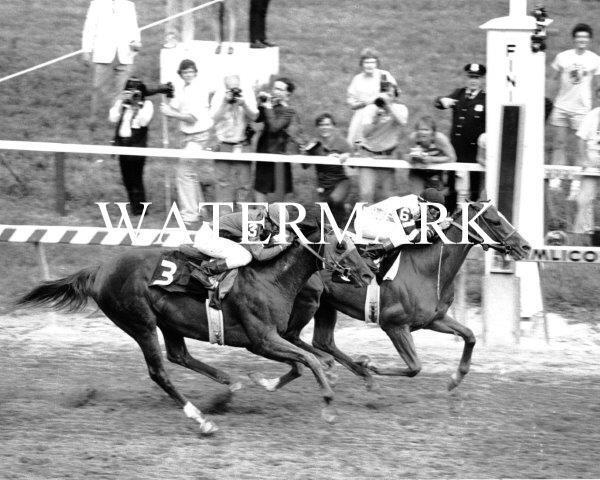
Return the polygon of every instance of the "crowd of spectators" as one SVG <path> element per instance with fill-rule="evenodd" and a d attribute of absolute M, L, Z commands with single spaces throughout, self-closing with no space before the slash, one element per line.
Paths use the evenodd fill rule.
<path fill-rule="evenodd" d="M 432 99 L 431 112 L 417 120 L 412 131 L 409 127 L 409 111 L 402 101 L 401 88 L 391 72 L 380 68 L 382 58 L 374 49 L 366 48 L 359 55 L 359 72 L 350 80 L 347 93 L 349 125 L 347 136 L 338 130 L 333 115 L 321 111 L 314 121 L 316 136 L 311 139 L 305 134 L 294 102 L 295 82 L 287 77 L 276 78 L 269 87 L 256 93 L 237 72 L 226 75 L 221 85 L 210 85 L 190 59 L 182 61 L 178 72 L 183 81 L 171 100 L 162 104 L 160 110 L 164 116 L 178 120 L 182 148 L 189 149 L 278 154 L 301 153 L 308 155 L 326 155 L 339 160 L 339 165 L 316 165 L 318 199 L 328 203 L 338 221 L 345 219 L 348 200 L 353 190 L 351 177 L 356 177 L 358 200 L 370 203 L 398 194 L 395 169 L 360 167 L 350 171 L 343 164 L 349 156 L 379 159 L 406 159 L 414 165 L 408 176 L 411 193 L 434 187 L 445 194 L 447 208 L 451 211 L 456 207 L 459 178 L 467 199 L 478 200 L 484 187 L 483 173 L 458 174 L 453 171 L 423 169 L 427 165 L 448 162 L 483 163 L 485 144 L 485 64 L 471 63 L 464 66 L 464 82 L 448 94 Z M 145 98 L 133 105 L 107 88 L 124 84 L 136 53 L 141 47 L 134 4 L 131 0 L 91 0 L 82 38 L 84 58 L 94 64 L 92 109 L 92 127 L 96 120 L 102 98 L 118 97 L 110 111 L 110 120 L 116 124 L 115 142 L 119 145 L 145 146 L 148 125 L 153 113 Z M 558 54 L 552 63 L 559 86 L 550 121 L 554 129 L 553 164 L 566 164 L 565 144 L 570 130 L 580 139 L 579 154 L 584 166 L 598 166 L 598 109 L 591 111 L 594 75 L 600 75 L 600 58 L 588 49 L 593 30 L 587 25 L 579 23 L 572 31 L 575 48 Z M 181 159 L 176 172 L 179 205 L 185 223 L 196 224 L 207 212 L 197 211 L 197 203 L 208 200 L 228 202 L 267 201 L 277 186 L 276 163 L 258 161 L 253 168 L 249 162 L 216 161 L 212 162 Z M 571 196 L 579 206 L 574 229 L 584 231 L 593 229 L 593 200 L 596 195 L 596 180 L 571 181 Z M 144 193 L 141 177 L 144 159 L 140 157 L 121 157 L 123 180 L 135 211 L 139 212 Z M 269 0 L 250 0 L 250 43 L 253 48 L 265 48 L 272 45 L 266 38 L 266 13 Z M 214 18 L 217 53 L 221 51 L 225 21 L 228 17 L 229 42 L 235 38 L 236 15 L 229 1 L 217 5 Z M 164 48 L 193 38 L 193 18 L 188 15 L 183 17 L 181 31 L 173 21 L 166 24 Z M 452 111 L 449 136 L 438 130 L 435 109 Z M 294 189 L 291 165 L 283 163 L 283 191 L 290 195 Z M 168 14 L 192 7 L 190 0 L 165 0 Z M 560 188 L 560 181 L 550 181 L 550 189 Z M 122 26 L 116 35 L 114 25 Z"/>

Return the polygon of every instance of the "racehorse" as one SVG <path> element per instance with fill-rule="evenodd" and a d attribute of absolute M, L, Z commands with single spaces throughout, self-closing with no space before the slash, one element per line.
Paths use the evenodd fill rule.
<path fill-rule="evenodd" d="M 204 302 L 186 295 L 170 293 L 148 286 L 154 270 L 164 250 L 137 250 L 118 257 L 99 266 L 84 269 L 68 277 L 41 284 L 18 300 L 18 305 L 48 305 L 55 309 L 80 310 L 91 297 L 107 317 L 137 342 L 143 352 L 150 377 L 183 408 L 185 415 L 199 423 L 201 433 L 207 435 L 217 431 L 216 425 L 205 417 L 171 382 L 166 372 L 157 334 L 157 327 L 161 329 L 164 338 L 168 360 L 205 375 L 235 390 L 240 386 L 227 374 L 192 357 L 186 348 L 185 337 L 203 341 L 209 341 L 207 321 Z M 294 239 L 290 247 L 269 262 L 253 262 L 240 270 L 232 288 L 222 303 L 226 345 L 246 348 L 251 352 L 266 358 L 290 364 L 289 378 L 294 378 L 301 364 L 306 365 L 314 374 L 321 389 L 325 405 L 322 411 L 324 419 L 332 421 L 334 417 L 333 394 L 320 362 L 314 355 L 288 342 L 281 336 L 287 329 L 294 300 L 303 285 L 316 271 L 325 266 L 340 272 L 358 285 L 367 285 L 374 277 L 349 238 L 339 243 L 330 232 L 325 238 L 325 244 L 305 245 Z M 313 227 L 304 232 L 310 243 L 320 240 L 320 228 Z"/>
<path fill-rule="evenodd" d="M 356 361 L 338 349 L 333 338 L 338 310 L 355 319 L 365 320 L 366 288 L 350 290 L 342 284 L 331 282 L 331 276 L 324 272 L 313 275 L 297 297 L 287 331 L 284 336 L 289 341 L 327 360 L 322 351 L 332 356 L 351 371 L 364 378 L 369 389 L 372 385 L 371 371 L 380 375 L 403 376 L 413 377 L 421 371 L 421 363 L 416 352 L 411 332 L 420 329 L 427 329 L 443 333 L 461 336 L 464 341 L 463 353 L 457 370 L 451 377 L 448 383 L 449 391 L 458 386 L 470 369 L 471 357 L 476 340 L 473 331 L 446 314 L 454 299 L 454 279 L 474 244 L 482 244 L 483 238 L 469 230 L 470 244 L 445 244 L 439 238 L 430 245 L 412 245 L 400 247 L 384 256 L 381 263 L 381 271 L 385 272 L 400 255 L 398 272 L 393 280 L 381 282 L 379 325 L 389 337 L 408 368 L 380 367 L 372 364 L 367 356 L 362 356 L 362 360 Z M 530 247 L 512 225 L 490 204 L 482 214 L 474 220 L 489 237 L 498 243 L 489 247 L 519 260 L 528 254 Z M 450 241 L 459 242 L 463 234 L 463 228 L 455 214 L 448 229 L 444 232 Z M 312 347 L 299 338 L 300 332 L 314 315 L 314 329 Z M 470 220 L 484 208 L 484 202 L 470 202 L 468 209 Z M 278 385 L 277 380 L 272 378 L 270 385 Z"/>

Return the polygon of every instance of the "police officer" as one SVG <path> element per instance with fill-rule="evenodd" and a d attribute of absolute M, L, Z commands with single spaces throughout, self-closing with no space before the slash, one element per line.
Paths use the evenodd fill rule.
<path fill-rule="evenodd" d="M 476 63 L 471 63 L 464 66 L 465 78 L 465 87 L 454 90 L 449 96 L 435 98 L 435 106 L 439 109 L 453 109 L 452 125 L 450 137 L 450 141 L 456 152 L 458 162 L 465 163 L 477 163 L 477 141 L 480 135 L 485 132 L 485 111 L 486 95 L 483 89 L 483 78 L 486 73 L 486 66 Z M 483 174 L 479 172 L 470 172 L 470 200 L 478 200 L 483 184 Z M 449 172 L 448 179 L 449 194 L 447 201 L 447 206 L 450 212 L 456 209 L 455 172 Z"/>

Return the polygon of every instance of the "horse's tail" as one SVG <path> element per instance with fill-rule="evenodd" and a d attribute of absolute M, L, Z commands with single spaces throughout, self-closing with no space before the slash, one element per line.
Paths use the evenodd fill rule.
<path fill-rule="evenodd" d="M 64 309 L 70 312 L 80 311 L 86 306 L 92 291 L 92 287 L 99 267 L 95 266 L 80 271 L 67 277 L 53 281 L 44 282 L 39 285 L 15 302 L 19 306 L 49 306 L 55 310 Z"/>

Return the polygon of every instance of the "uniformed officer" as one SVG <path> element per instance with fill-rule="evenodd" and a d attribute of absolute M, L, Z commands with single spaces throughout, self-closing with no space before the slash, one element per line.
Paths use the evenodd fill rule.
<path fill-rule="evenodd" d="M 485 111 L 486 95 L 483 89 L 483 78 L 486 73 L 486 66 L 476 63 L 465 64 L 464 70 L 466 78 L 466 86 L 455 90 L 448 96 L 435 98 L 435 106 L 439 109 L 453 108 L 452 126 L 450 137 L 451 143 L 455 150 L 458 162 L 465 163 L 477 163 L 477 142 L 480 135 L 485 132 Z M 483 184 L 483 174 L 479 172 L 470 172 L 470 199 L 475 201 L 479 198 Z M 447 201 L 447 207 L 450 212 L 456 208 L 455 172 L 449 172 L 448 179 L 449 194 Z"/>

